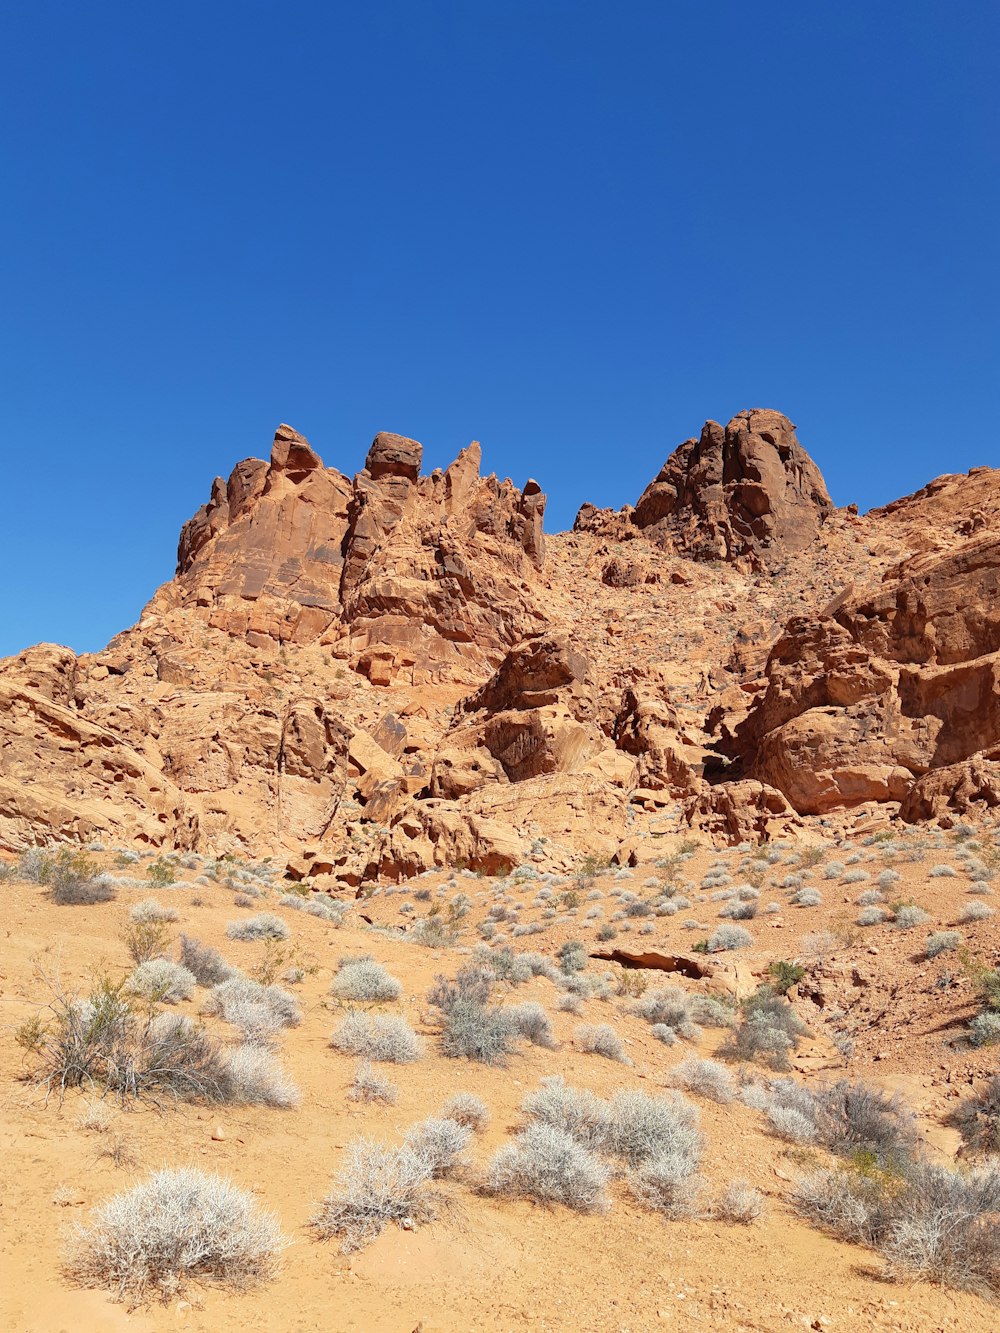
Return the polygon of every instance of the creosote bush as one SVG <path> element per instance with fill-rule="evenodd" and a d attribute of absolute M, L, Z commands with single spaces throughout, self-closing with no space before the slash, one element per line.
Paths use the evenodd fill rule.
<path fill-rule="evenodd" d="M 68 1243 L 65 1263 L 69 1275 L 82 1286 L 103 1288 L 134 1304 L 157 1297 L 165 1302 L 183 1292 L 189 1282 L 229 1286 L 241 1289 L 268 1280 L 275 1272 L 277 1256 L 287 1244 L 275 1217 L 260 1210 L 252 1195 L 219 1176 L 188 1168 L 158 1170 L 147 1180 L 97 1207 L 86 1224 L 77 1224 Z"/>
<path fill-rule="evenodd" d="M 358 1056 L 372 1061 L 401 1064 L 414 1062 L 423 1054 L 423 1044 L 403 1017 L 398 1015 L 383 1015 L 352 1012 L 347 1014 L 332 1035 L 330 1045 L 343 1053 Z"/>

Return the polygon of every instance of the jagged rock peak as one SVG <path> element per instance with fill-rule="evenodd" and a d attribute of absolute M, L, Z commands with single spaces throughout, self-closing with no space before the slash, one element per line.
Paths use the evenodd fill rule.
<path fill-rule="evenodd" d="M 806 547 L 816 535 L 823 520 L 833 507 L 820 471 L 796 438 L 794 425 L 783 414 L 762 408 L 739 412 L 725 427 L 709 419 L 698 437 L 685 441 L 672 453 L 633 509 L 614 516 L 585 505 L 577 517 L 576 530 L 598 531 L 626 524 L 681 554 L 698 559 L 720 559 L 764 567 Z"/>

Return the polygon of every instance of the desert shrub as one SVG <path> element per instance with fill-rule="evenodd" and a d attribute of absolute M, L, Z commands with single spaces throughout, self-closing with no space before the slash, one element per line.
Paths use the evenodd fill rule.
<path fill-rule="evenodd" d="M 439 1112 L 440 1117 L 453 1120 L 477 1133 L 485 1129 L 489 1122 L 489 1111 L 484 1101 L 476 1095 L 468 1092 L 458 1092 L 449 1097 L 442 1106 Z"/>
<path fill-rule="evenodd" d="M 488 1166 L 483 1185 L 485 1193 L 509 1198 L 529 1198 L 545 1203 L 560 1203 L 577 1211 L 588 1213 L 605 1211 L 609 1207 L 608 1190 L 609 1172 L 606 1166 L 572 1136 L 551 1124 L 533 1122 L 497 1152 Z"/>
<path fill-rule="evenodd" d="M 327 921 L 339 928 L 350 910 L 348 904 L 336 900 L 323 893 L 313 894 L 306 896 L 294 893 L 281 895 L 278 900 L 279 905 L 286 906 Z"/>
<path fill-rule="evenodd" d="M 969 923 L 988 919 L 994 915 L 994 908 L 985 903 L 975 902 L 966 904 L 957 918 L 959 922 Z"/>
<path fill-rule="evenodd" d="M 348 1145 L 346 1161 L 330 1192 L 322 1201 L 312 1223 L 321 1240 L 339 1236 L 343 1254 L 356 1251 L 377 1237 L 389 1222 L 426 1222 L 434 1216 L 434 1200 L 428 1189 L 432 1174 L 430 1162 L 407 1146 L 393 1148 L 368 1139 L 360 1139 Z"/>
<path fill-rule="evenodd" d="M 804 908 L 816 906 L 822 903 L 822 894 L 816 889 L 808 887 L 804 887 L 790 897 L 790 904 Z"/>
<path fill-rule="evenodd" d="M 506 1012 L 497 1006 L 481 1004 L 473 1000 L 460 999 L 442 1014 L 441 1051 L 447 1058 L 463 1058 L 490 1065 L 501 1065 L 505 1063 L 513 1044 L 514 1030 Z"/>
<path fill-rule="evenodd" d="M 719 1220 L 748 1226 L 762 1215 L 764 1208 L 764 1195 L 745 1180 L 738 1179 L 731 1182 L 711 1207 L 711 1216 Z"/>
<path fill-rule="evenodd" d="M 751 933 L 739 926 L 723 925 L 716 928 L 709 937 L 707 947 L 709 952 L 729 951 L 749 946 L 754 942 Z"/>
<path fill-rule="evenodd" d="M 556 1049 L 557 1043 L 548 1017 L 540 1002 L 530 1001 L 506 1007 L 502 1012 L 513 1031 L 533 1044 L 550 1049 Z"/>
<path fill-rule="evenodd" d="M 439 975 L 428 995 L 428 1002 L 440 1011 L 442 1053 L 451 1058 L 465 1058 L 488 1064 L 503 1064 L 510 1052 L 515 1032 L 505 1011 L 489 1003 L 494 981 L 492 973 L 480 967 L 472 966 L 461 969 L 452 982 Z"/>
<path fill-rule="evenodd" d="M 300 1093 L 271 1052 L 257 1045 L 245 1044 L 227 1052 L 228 1090 L 226 1100 L 242 1104 L 264 1105 L 279 1108 L 295 1107 L 300 1100 Z"/>
<path fill-rule="evenodd" d="M 266 1046 L 283 1028 L 297 1026 L 301 1021 L 301 1010 L 295 996 L 276 985 L 265 985 L 245 977 L 235 976 L 215 986 L 206 999 L 204 1008 L 206 1013 L 213 1014 L 241 1029 L 245 1042 Z"/>
<path fill-rule="evenodd" d="M 522 1110 L 529 1119 L 559 1129 L 588 1149 L 604 1148 L 607 1136 L 608 1105 L 591 1092 L 567 1086 L 562 1076 L 551 1076 L 542 1080 L 538 1089 L 527 1095 L 522 1104 Z"/>
<path fill-rule="evenodd" d="M 430 1117 L 412 1126 L 406 1133 L 404 1144 L 429 1164 L 432 1177 L 437 1178 L 446 1176 L 459 1167 L 466 1164 L 464 1154 L 472 1136 L 472 1129 L 449 1117 Z"/>
<path fill-rule="evenodd" d="M 912 1116 L 899 1096 L 888 1094 L 868 1084 L 843 1080 L 821 1088 L 815 1093 L 818 1133 L 823 1144 L 839 1156 L 848 1157 L 863 1154 L 882 1167 L 897 1167 L 911 1160 L 916 1148 L 916 1131 Z"/>
<path fill-rule="evenodd" d="M 870 889 L 862 892 L 858 897 L 857 901 L 858 905 L 863 907 L 877 905 L 885 902 L 885 895 L 878 889 Z"/>
<path fill-rule="evenodd" d="M 566 942 L 559 948 L 558 955 L 559 966 L 564 975 L 584 970 L 587 966 L 588 958 L 587 952 L 583 944 L 578 941 L 572 940 Z"/>
<path fill-rule="evenodd" d="M 615 1029 L 607 1024 L 592 1025 L 582 1024 L 576 1028 L 574 1035 L 574 1043 L 582 1053 L 595 1054 L 625 1064 L 632 1064 Z"/>
<path fill-rule="evenodd" d="M 845 873 L 842 882 L 845 884 L 851 885 L 867 881 L 869 877 L 866 871 L 861 870 L 850 870 Z"/>
<path fill-rule="evenodd" d="M 687 1162 L 693 1172 L 704 1150 L 697 1109 L 679 1094 L 671 1093 L 661 1096 L 653 1096 L 639 1091 L 623 1090 L 613 1096 L 607 1106 L 603 1149 L 634 1167 L 639 1164 L 668 1158 Z"/>
<path fill-rule="evenodd" d="M 820 1171 L 801 1180 L 792 1199 L 797 1210 L 816 1225 L 844 1239 L 864 1243 L 883 1254 L 892 1272 L 920 1277 L 990 1297 L 1000 1293 L 1000 1231 L 995 1224 L 995 1215 L 1000 1209 L 1000 1173 L 993 1167 L 964 1172 L 922 1161 L 909 1164 L 900 1174 L 865 1167 Z"/>
<path fill-rule="evenodd" d="M 173 884 L 175 877 L 175 868 L 172 862 L 165 858 L 161 857 L 149 863 L 146 869 L 146 874 L 151 883 L 160 888 L 165 888 Z"/>
<path fill-rule="evenodd" d="M 777 995 L 784 995 L 805 977 L 805 967 L 782 960 L 776 960 L 769 965 L 767 970 L 770 978 L 769 986 Z"/>
<path fill-rule="evenodd" d="M 757 900 L 747 899 L 734 899 L 726 904 L 719 912 L 719 916 L 735 920 L 749 920 L 754 918 L 757 914 L 759 906 Z"/>
<path fill-rule="evenodd" d="M 976 1015 L 971 1021 L 967 1033 L 970 1043 L 976 1047 L 983 1047 L 995 1045 L 1000 1043 L 1000 1013 L 986 1010 Z"/>
<path fill-rule="evenodd" d="M 211 987 L 227 980 L 238 974 L 238 970 L 228 964 L 218 950 L 182 933 L 180 939 L 180 961 L 195 977 L 198 984 L 205 987 Z"/>
<path fill-rule="evenodd" d="M 817 1138 L 818 1132 L 815 1121 L 793 1106 L 779 1105 L 771 1105 L 766 1108 L 766 1115 L 770 1125 L 777 1137 L 796 1144 L 804 1144 L 812 1142 Z"/>
<path fill-rule="evenodd" d="M 671 1082 L 676 1086 L 697 1094 L 704 1095 L 721 1104 L 729 1104 L 736 1095 L 736 1085 L 732 1075 L 726 1067 L 717 1061 L 688 1055 L 671 1071 Z"/>
<path fill-rule="evenodd" d="M 582 1012 L 582 1004 L 579 996 L 571 993 L 566 993 L 561 996 L 557 1002 L 556 1007 L 559 1011 L 569 1012 L 579 1016 Z"/>
<path fill-rule="evenodd" d="M 261 913 L 253 917 L 229 922 L 226 928 L 227 938 L 239 941 L 252 941 L 268 939 L 283 940 L 289 938 L 290 932 L 286 923 L 272 913 Z"/>
<path fill-rule="evenodd" d="M 949 1123 L 960 1130 L 965 1147 L 973 1154 L 1000 1154 L 1000 1076 L 994 1075 L 981 1091 L 964 1099 L 949 1117 Z"/>
<path fill-rule="evenodd" d="M 144 1100 L 156 1103 L 168 1099 L 222 1102 L 229 1098 L 228 1072 L 223 1052 L 205 1030 L 184 1017 L 156 1013 L 147 1005 L 141 1013 L 134 1008 L 124 982 L 115 983 L 100 980 L 86 999 L 56 990 L 47 1008 L 48 1018 L 34 1020 L 19 1031 L 17 1039 L 33 1062 L 28 1078 L 47 1093 L 62 1096 L 67 1088 L 81 1087 L 99 1094 L 113 1094 L 123 1101 Z"/>
<path fill-rule="evenodd" d="M 926 924 L 930 920 L 930 916 L 924 909 L 912 904 L 903 904 L 896 908 L 894 918 L 894 924 L 898 929 L 907 930 Z"/>
<path fill-rule="evenodd" d="M 178 914 L 175 909 L 165 907 L 152 897 L 135 904 L 130 910 L 129 915 L 130 920 L 137 923 L 158 922 L 169 923 L 178 921 Z"/>
<path fill-rule="evenodd" d="M 877 906 L 870 906 L 862 909 L 855 921 L 859 927 L 867 927 L 881 924 L 890 919 L 891 913 L 884 908 Z"/>
<path fill-rule="evenodd" d="M 696 1211 L 695 1202 L 702 1183 L 691 1161 L 683 1154 L 665 1152 L 655 1157 L 641 1162 L 631 1176 L 630 1184 L 635 1197 L 645 1206 L 673 1219 L 689 1216 Z"/>
<path fill-rule="evenodd" d="M 163 958 L 154 958 L 139 964 L 129 978 L 127 984 L 129 992 L 147 999 L 172 1004 L 188 999 L 193 995 L 196 982 L 194 976 L 187 968 Z"/>
<path fill-rule="evenodd" d="M 824 869 L 824 878 L 828 880 L 835 880 L 842 876 L 845 870 L 845 866 L 843 862 L 837 861 L 832 861 L 827 863 Z"/>
<path fill-rule="evenodd" d="M 925 953 L 928 959 L 934 958 L 943 952 L 956 950 L 960 947 L 962 940 L 962 934 L 955 930 L 947 930 L 932 933 L 928 936 Z"/>
<path fill-rule="evenodd" d="M 161 919 L 131 920 L 124 925 L 121 934 L 122 940 L 134 962 L 144 964 L 154 959 L 161 959 L 168 949 L 170 942 L 170 933 L 165 922 Z"/>
<path fill-rule="evenodd" d="M 788 1068 L 788 1053 L 796 1048 L 800 1038 L 807 1030 L 789 1003 L 764 985 L 742 1004 L 740 1020 L 731 1030 L 720 1051 L 724 1058 L 745 1061 L 759 1060 L 777 1069 Z"/>
<path fill-rule="evenodd" d="M 50 899 L 58 905 L 92 905 L 113 900 L 116 896 L 116 890 L 113 882 L 109 876 L 95 873 L 91 859 L 84 853 L 63 847 L 53 858 L 41 858 L 37 882 L 47 885 Z"/>
<path fill-rule="evenodd" d="M 364 1061 L 359 1063 L 347 1094 L 349 1100 L 364 1103 L 380 1102 L 389 1105 L 394 1104 L 398 1096 L 398 1090 L 389 1080 L 378 1074 L 368 1062 Z"/>
<path fill-rule="evenodd" d="M 952 866 L 945 864 L 939 864 L 932 867 L 928 875 L 935 878 L 942 877 L 957 877 L 957 872 Z"/>
<path fill-rule="evenodd" d="M 678 1036 L 688 1039 L 694 1039 L 699 1035 L 700 1029 L 694 1017 L 695 1009 L 694 998 L 677 985 L 667 985 L 648 992 L 634 1005 L 634 1012 L 650 1024 L 656 1026 L 666 1026 Z"/>
<path fill-rule="evenodd" d="M 370 956 L 342 963 L 331 984 L 330 993 L 336 998 L 349 1001 L 376 1001 L 385 1002 L 399 999 L 402 993 L 402 984 Z"/>
<path fill-rule="evenodd" d="M 67 1247 L 66 1268 L 74 1280 L 84 1286 L 103 1288 L 134 1303 L 157 1296 L 165 1302 L 179 1294 L 190 1281 L 244 1288 L 272 1277 L 277 1256 L 286 1244 L 275 1217 L 260 1210 L 252 1195 L 221 1177 L 189 1168 L 159 1170 L 146 1180 L 96 1208 L 87 1223 L 75 1226 Z"/>
<path fill-rule="evenodd" d="M 422 1043 L 403 1017 L 396 1015 L 379 1015 L 353 1012 L 346 1015 L 331 1037 L 330 1045 L 341 1052 L 374 1061 L 400 1064 L 413 1062 L 422 1056 Z"/>

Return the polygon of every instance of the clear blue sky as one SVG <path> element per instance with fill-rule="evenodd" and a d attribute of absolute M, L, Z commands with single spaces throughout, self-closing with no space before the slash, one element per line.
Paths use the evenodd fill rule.
<path fill-rule="evenodd" d="M 240 457 L 267 454 L 274 427 L 284 419 L 306 434 L 328 463 L 353 473 L 379 428 L 420 438 L 428 468 L 446 464 L 472 437 L 483 441 L 487 467 L 519 482 L 534 474 L 550 494 L 549 529 L 568 527 L 581 502 L 631 503 L 679 440 L 747 406 L 777 407 L 792 417 L 839 503 L 881 504 L 944 472 L 997 463 L 999 185 L 996 74 L 1000 5 L 959 0 L 821 4 L 516 0 L 397 3 L 7 0 L 0 8 L 0 372 L 6 499 L 0 531 L 0 654 L 45 639 L 92 651 L 133 620 L 158 583 L 172 575 L 178 528 Z"/>

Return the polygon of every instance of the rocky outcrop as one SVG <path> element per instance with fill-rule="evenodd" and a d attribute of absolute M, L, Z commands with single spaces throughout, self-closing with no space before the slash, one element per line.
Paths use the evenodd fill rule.
<path fill-rule="evenodd" d="M 799 813 L 814 814 L 866 802 L 903 801 L 907 810 L 929 808 L 942 801 L 940 784 L 925 783 L 922 796 L 908 797 L 915 782 L 934 770 L 960 764 L 1000 741 L 1000 538 L 984 536 L 949 552 L 916 556 L 894 571 L 879 591 L 838 600 L 817 620 L 793 620 L 772 650 L 765 669 L 766 687 L 736 731 L 735 749 L 747 773 L 782 791 Z"/>
<path fill-rule="evenodd" d="M 632 509 L 616 518 L 586 505 L 577 516 L 576 529 L 611 537 L 627 523 L 665 548 L 695 559 L 743 562 L 755 568 L 767 568 L 806 548 L 816 538 L 823 520 L 833 509 L 821 473 L 797 440 L 793 424 L 782 414 L 760 408 L 739 413 L 724 427 L 713 421 L 706 422 L 699 437 L 687 440 L 675 450 Z"/>
<path fill-rule="evenodd" d="M 421 478 L 422 447 L 418 442 L 386 431 L 375 436 L 363 469 L 352 480 L 324 464 L 305 438 L 283 424 L 275 434 L 269 463 L 251 459 L 238 464 L 227 482 L 215 479 L 210 500 L 181 531 L 176 579 L 153 599 L 158 611 L 178 604 L 252 646 L 323 641 L 380 685 L 386 684 L 401 670 L 429 679 L 451 673 L 464 661 L 477 672 L 525 633 L 545 622 L 532 590 L 544 561 L 543 517 L 546 498 L 532 479 L 523 489 L 479 475 L 480 447 L 472 443 L 446 472 Z"/>

